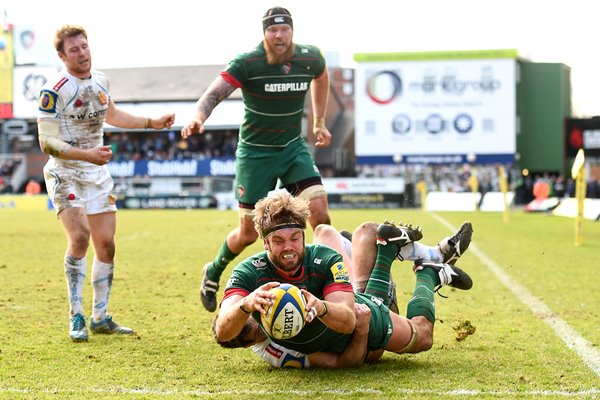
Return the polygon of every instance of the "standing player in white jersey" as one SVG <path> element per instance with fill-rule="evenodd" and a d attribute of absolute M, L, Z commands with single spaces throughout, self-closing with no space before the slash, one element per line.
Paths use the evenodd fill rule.
<path fill-rule="evenodd" d="M 86 271 L 86 254 L 91 236 L 95 254 L 92 264 L 93 310 L 90 322 L 91 332 L 106 334 L 131 334 L 134 330 L 118 325 L 107 313 L 108 299 L 112 284 L 115 252 L 116 208 L 112 194 L 113 182 L 106 165 L 113 156 L 109 146 L 103 146 L 103 125 L 105 121 L 113 126 L 130 129 L 134 128 L 155 129 L 170 128 L 174 122 L 175 114 L 167 114 L 156 119 L 132 115 L 116 107 L 110 96 L 108 79 L 103 73 L 91 69 L 91 55 L 85 30 L 80 26 L 65 25 L 56 32 L 54 45 L 65 67 L 56 78 L 47 82 L 39 93 L 38 129 L 40 148 L 51 157 L 44 168 L 44 175 L 49 196 L 65 231 L 68 243 L 64 261 L 70 308 L 70 336 L 73 341 L 86 341 L 88 337 L 82 305 L 82 294 Z"/>

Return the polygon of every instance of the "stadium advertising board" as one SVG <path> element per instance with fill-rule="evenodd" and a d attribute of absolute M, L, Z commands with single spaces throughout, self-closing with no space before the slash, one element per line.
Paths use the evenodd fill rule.
<path fill-rule="evenodd" d="M 54 48 L 53 39 L 54 34 L 49 34 L 50 32 L 37 29 L 33 26 L 26 26 L 18 24 L 14 28 L 14 52 L 16 65 L 31 65 L 55 67 L 54 69 L 62 68 L 62 62 L 58 57 Z"/>
<path fill-rule="evenodd" d="M 37 211 L 50 209 L 51 203 L 45 195 L 34 195 L 30 196 L 18 195 L 2 195 L 0 198 L 0 211 L 8 210 L 29 211 Z"/>
<path fill-rule="evenodd" d="M 346 208 L 350 209 L 363 208 L 396 208 L 403 207 L 405 200 L 404 198 L 405 184 L 404 178 L 399 177 L 393 178 L 383 178 L 379 179 L 369 178 L 326 178 L 322 180 L 328 195 L 329 208 Z"/>
<path fill-rule="evenodd" d="M 38 99 L 39 93 L 42 87 L 47 81 L 55 76 L 58 70 L 57 68 L 51 67 L 22 66 L 14 68 L 14 82 L 13 93 L 14 105 L 13 103 L 14 118 L 29 119 L 36 119 L 38 110 Z"/>
<path fill-rule="evenodd" d="M 108 164 L 109 171 L 113 177 L 133 177 L 137 176 L 160 177 L 185 177 L 208 176 L 231 176 L 235 175 L 235 158 L 230 157 L 205 159 L 159 160 L 123 161 L 113 161 Z"/>
<path fill-rule="evenodd" d="M 575 157 L 579 149 L 584 149 L 586 156 L 600 156 L 600 117 L 584 119 L 567 119 L 565 136 L 566 142 L 566 152 L 568 157 Z"/>
<path fill-rule="evenodd" d="M 217 208 L 217 200 L 215 196 L 209 195 L 197 195 L 181 196 L 174 195 L 170 196 L 127 196 L 121 199 L 117 199 L 117 208 L 134 209 L 198 209 Z"/>
<path fill-rule="evenodd" d="M 13 95 L 12 91 L 13 85 L 13 77 L 12 70 L 14 66 L 13 43 L 13 39 L 11 31 L 9 30 L 0 29 L 0 119 L 6 119 L 13 118 Z"/>
<path fill-rule="evenodd" d="M 497 51 L 412 53 L 355 54 L 355 59 L 358 63 L 355 76 L 355 144 L 357 164 L 425 163 L 488 163 L 513 161 L 516 148 L 516 50 L 498 50 Z"/>

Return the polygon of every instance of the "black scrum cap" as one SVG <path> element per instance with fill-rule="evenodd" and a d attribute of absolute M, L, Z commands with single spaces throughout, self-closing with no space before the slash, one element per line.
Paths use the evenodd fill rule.
<path fill-rule="evenodd" d="M 268 27 L 273 25 L 288 24 L 293 28 L 293 21 L 290 12 L 286 8 L 280 7 L 273 7 L 266 11 L 263 17 L 262 21 L 263 27 L 263 31 L 267 29 Z"/>

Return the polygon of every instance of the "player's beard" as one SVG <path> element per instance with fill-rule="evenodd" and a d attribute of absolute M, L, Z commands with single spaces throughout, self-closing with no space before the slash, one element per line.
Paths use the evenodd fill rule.
<path fill-rule="evenodd" d="M 286 50 L 283 54 L 277 53 L 270 45 L 265 39 L 263 42 L 267 57 L 267 63 L 270 65 L 282 65 L 288 63 L 291 59 L 294 53 L 295 45 L 292 41 Z"/>
<path fill-rule="evenodd" d="M 281 271 L 288 273 L 293 273 L 302 265 L 302 261 L 304 257 L 305 253 L 304 248 L 301 253 L 294 252 L 296 258 L 293 263 L 289 261 L 286 261 L 282 253 L 275 258 L 269 250 L 268 255 L 269 259 L 274 266 Z M 289 255 L 289 252 L 284 253 Z"/>

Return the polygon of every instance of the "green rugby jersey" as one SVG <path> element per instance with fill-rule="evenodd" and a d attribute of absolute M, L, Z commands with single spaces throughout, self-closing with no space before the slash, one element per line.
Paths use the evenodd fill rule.
<path fill-rule="evenodd" d="M 230 62 L 221 74 L 222 78 L 235 87 L 241 88 L 245 109 L 244 119 L 240 128 L 239 142 L 258 146 L 275 147 L 283 147 L 301 136 L 302 120 L 304 109 L 305 98 L 310 86 L 311 81 L 322 74 L 326 66 L 325 60 L 320 51 L 316 46 L 296 44 L 293 58 L 285 65 L 268 65 L 266 55 L 262 42 L 253 51 L 239 55 Z"/>
<path fill-rule="evenodd" d="M 296 277 L 291 278 L 280 274 L 270 262 L 265 251 L 250 257 L 243 261 L 235 267 L 225 289 L 225 297 L 235 294 L 246 295 L 265 283 L 275 281 L 283 283 L 288 283 L 307 290 L 317 297 L 322 299 L 327 292 L 340 290 L 352 292 L 352 288 L 347 271 L 340 254 L 328 246 L 312 244 L 308 244 L 301 269 Z M 307 354 L 320 351 L 342 352 L 350 340 L 351 336 L 331 330 L 317 318 L 310 323 L 306 324 L 299 334 L 290 339 L 273 341 L 287 348 L 302 352 Z M 260 313 L 256 312 L 252 316 L 261 324 Z"/>

